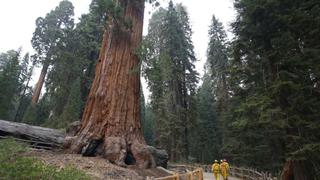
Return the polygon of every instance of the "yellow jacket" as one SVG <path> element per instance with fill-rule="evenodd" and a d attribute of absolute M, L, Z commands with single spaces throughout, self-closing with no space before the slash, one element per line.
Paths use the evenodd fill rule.
<path fill-rule="evenodd" d="M 220 165 L 221 173 L 223 177 L 224 177 L 228 176 L 229 172 L 229 168 L 230 168 L 228 163 L 226 162 L 222 162 Z"/>
<path fill-rule="evenodd" d="M 218 163 L 214 163 L 212 166 L 212 171 L 215 173 L 219 173 L 220 169 L 220 165 Z"/>

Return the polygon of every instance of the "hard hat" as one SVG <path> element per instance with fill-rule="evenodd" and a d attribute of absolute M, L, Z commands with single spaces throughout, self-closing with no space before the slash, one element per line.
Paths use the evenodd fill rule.
<path fill-rule="evenodd" d="M 217 163 L 218 161 L 219 160 L 215 160 L 213 161 Z"/>
<path fill-rule="evenodd" d="M 220 160 L 220 162 L 223 162 L 223 160 Z"/>

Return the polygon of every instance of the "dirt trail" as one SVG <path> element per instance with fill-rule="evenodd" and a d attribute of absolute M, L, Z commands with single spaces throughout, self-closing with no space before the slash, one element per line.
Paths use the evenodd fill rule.
<path fill-rule="evenodd" d="M 212 173 L 204 173 L 204 175 L 203 179 L 206 180 L 216 180 L 213 175 Z M 232 177 L 228 177 L 228 180 L 240 180 L 240 179 Z M 223 180 L 222 176 L 220 176 L 220 180 Z"/>
<path fill-rule="evenodd" d="M 204 173 L 204 180 L 215 180 L 215 179 L 212 173 Z M 232 177 L 228 177 L 228 180 L 240 180 L 240 179 Z M 220 176 L 220 180 L 223 180 L 223 178 L 224 177 Z"/>

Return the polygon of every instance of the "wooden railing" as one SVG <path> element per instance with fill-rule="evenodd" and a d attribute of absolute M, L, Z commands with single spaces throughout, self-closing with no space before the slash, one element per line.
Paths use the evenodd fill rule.
<path fill-rule="evenodd" d="M 230 176 L 242 179 L 249 180 L 273 180 L 278 178 L 273 177 L 271 173 L 263 172 L 258 172 L 257 170 L 253 169 L 246 168 L 242 168 L 231 166 L 230 169 Z M 200 167 L 205 171 L 203 172 L 212 173 L 212 169 L 211 171 L 212 165 L 201 165 L 196 167 Z"/>
<path fill-rule="evenodd" d="M 181 179 L 186 180 L 203 180 L 203 171 L 200 167 L 199 169 L 196 169 L 192 171 L 181 174 L 176 173 L 170 176 L 158 178 L 147 178 L 147 180 L 183 180 Z"/>
<path fill-rule="evenodd" d="M 245 168 L 240 168 L 232 166 L 231 165 L 229 175 L 232 177 L 238 178 L 244 180 L 274 180 L 278 179 L 274 177 L 269 173 L 265 172 L 258 172 L 257 170 Z M 208 173 L 212 173 L 212 165 L 171 165 L 170 167 L 174 172 L 178 172 L 182 174 L 177 174 L 166 177 L 162 179 L 159 178 L 159 180 L 177 180 L 177 177 L 181 179 L 182 176 L 185 179 L 189 180 L 187 176 L 185 175 L 189 173 L 183 173 L 186 171 L 190 171 L 197 170 L 201 169 L 202 173 L 204 172 Z M 190 174 L 189 177 L 191 177 Z"/>
<path fill-rule="evenodd" d="M 271 173 L 263 172 L 258 172 L 257 170 L 245 168 L 231 167 L 230 170 L 230 175 L 233 177 L 237 177 L 242 179 L 251 180 L 272 180 L 277 179 L 272 177 Z"/>

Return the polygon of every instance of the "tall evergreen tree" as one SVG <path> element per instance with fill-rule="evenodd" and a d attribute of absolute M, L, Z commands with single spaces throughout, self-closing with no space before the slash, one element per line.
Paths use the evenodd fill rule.
<path fill-rule="evenodd" d="M 148 145 L 154 145 L 154 138 L 155 132 L 154 121 L 154 117 L 150 105 L 145 102 L 145 100 L 142 87 L 141 88 L 141 99 L 140 97 L 141 103 L 141 122 L 143 134 L 146 141 Z"/>
<path fill-rule="evenodd" d="M 152 145 L 152 146 L 156 145 L 155 142 L 156 135 L 156 131 L 155 118 L 154 113 L 150 104 L 146 104 L 145 107 L 145 116 L 143 120 L 142 118 L 142 124 L 144 136 L 148 145 Z"/>
<path fill-rule="evenodd" d="M 64 40 L 64 46 L 59 48 L 56 54 L 56 59 L 52 64 L 47 76 L 46 87 L 46 93 L 50 98 L 52 111 L 51 116 L 48 120 L 47 124 L 54 127 L 58 126 L 61 127 L 61 124 L 66 125 L 66 122 L 70 122 L 72 119 L 78 121 L 80 114 L 76 117 L 70 119 L 65 122 L 66 119 L 60 117 L 65 110 L 65 106 L 66 106 L 68 102 L 72 92 L 77 92 L 77 90 L 74 90 L 74 83 L 80 80 L 82 73 L 82 68 L 84 63 L 81 58 L 77 58 L 77 57 L 74 53 L 77 47 L 77 41 L 73 31 L 70 31 L 65 34 L 67 35 Z M 79 105 L 82 106 L 81 96 L 79 96 Z M 76 106 L 75 109 L 79 109 Z M 79 91 L 81 90 L 79 86 Z"/>
<path fill-rule="evenodd" d="M 65 35 L 62 44 L 58 44 L 55 52 L 56 58 L 51 64 L 50 72 L 49 70 L 46 83 L 47 96 L 49 96 L 52 112 L 50 117 L 46 123 L 47 126 L 58 127 L 65 126 L 66 122 L 70 122 L 72 120 L 76 120 L 81 117 L 74 117 L 68 120 L 64 117 L 61 117 L 65 110 L 65 106 L 67 105 L 68 98 L 72 90 L 73 81 L 78 81 L 78 77 L 80 77 L 80 82 L 81 98 L 79 102 L 81 106 L 79 116 L 81 116 L 83 107 L 89 92 L 94 73 L 95 65 L 97 61 L 102 39 L 102 37 L 106 24 L 107 12 L 109 3 L 105 4 L 98 0 L 93 0 L 90 5 L 89 13 L 82 16 L 79 23 L 77 24 L 75 29 L 67 29 L 64 31 Z"/>
<path fill-rule="evenodd" d="M 89 9 L 89 13 L 81 16 L 80 21 L 77 25 L 75 29 L 74 35 L 74 39 L 76 42 L 75 55 L 78 60 L 82 62 L 81 72 L 85 72 L 81 74 L 81 97 L 83 102 L 85 102 L 89 93 L 90 88 L 93 80 L 95 67 L 98 59 L 102 40 L 104 31 L 108 21 L 107 19 L 107 15 L 110 8 L 109 8 L 107 3 L 100 3 L 104 1 L 98 0 L 92 0 Z"/>
<path fill-rule="evenodd" d="M 80 78 L 79 78 L 74 81 L 66 104 L 60 117 L 59 118 L 58 125 L 55 126 L 58 127 L 62 128 L 67 127 L 68 124 L 73 122 L 74 121 L 78 121 L 80 118 L 81 107 L 83 106 L 82 104 L 83 102 L 81 101 L 80 82 Z"/>
<path fill-rule="evenodd" d="M 236 162 L 246 165 L 274 171 L 280 170 L 286 159 L 289 171 L 283 172 L 287 179 L 290 175 L 296 179 L 318 179 L 319 175 L 319 137 L 319 126 L 316 125 L 320 114 L 315 110 L 320 108 L 318 72 L 319 68 L 319 31 L 319 2 L 311 0 L 305 1 L 280 1 L 276 0 L 255 2 L 244 0 L 237 0 L 235 6 L 238 13 L 237 21 L 233 25 L 236 38 L 233 45 L 234 55 L 231 65 L 231 75 L 229 79 L 233 96 L 230 102 L 228 122 L 230 130 L 229 134 L 230 140 L 234 145 L 228 144 L 226 149 L 229 153 L 237 156 Z M 267 168 L 265 164 L 271 164 Z"/>
<path fill-rule="evenodd" d="M 213 14 L 209 31 L 209 43 L 207 53 L 207 64 L 209 68 L 210 73 L 213 80 L 213 92 L 217 101 L 217 109 L 220 114 L 225 108 L 228 95 L 227 79 L 228 73 L 228 58 L 226 33 L 224 30 L 222 23 L 217 20 Z"/>
<path fill-rule="evenodd" d="M 74 8 L 71 2 L 67 0 L 63 0 L 54 10 L 47 14 L 45 18 L 39 17 L 36 21 L 36 28 L 32 40 L 32 45 L 36 52 L 37 61 L 42 64 L 42 70 L 35 88 L 32 100 L 32 104 L 35 105 L 38 101 L 44 81 L 48 71 L 49 66 L 54 62 L 57 56 L 59 49 L 64 47 L 65 43 L 64 41 L 67 35 L 65 34 L 69 31 L 73 29 L 74 23 L 73 17 L 74 13 Z"/>
<path fill-rule="evenodd" d="M 38 125 L 44 121 L 47 121 L 49 117 L 38 117 L 40 111 L 49 107 L 40 107 L 40 105 L 36 105 L 39 99 L 42 88 L 46 78 L 46 93 L 47 93 L 45 102 L 46 106 L 50 106 L 51 112 L 53 119 L 56 119 L 57 115 L 61 115 L 64 107 L 68 99 L 69 92 L 73 83 L 70 77 L 70 72 L 77 67 L 73 62 L 75 58 L 73 54 L 74 53 L 71 48 L 71 44 L 74 40 L 72 34 L 74 26 L 74 21 L 73 17 L 74 13 L 74 8 L 71 2 L 67 0 L 62 0 L 55 9 L 46 14 L 45 18 L 39 17 L 36 21 L 36 28 L 32 38 L 32 45 L 36 52 L 34 56 L 35 60 L 35 64 L 42 64 L 42 69 L 37 84 L 36 83 L 32 97 L 31 107 L 28 108 L 23 119 L 24 122 L 32 123 Z"/>
<path fill-rule="evenodd" d="M 170 0 L 168 10 L 160 9 L 154 14 L 150 22 L 149 34 L 146 39 L 148 45 L 150 46 L 148 50 L 147 65 L 145 72 L 148 83 L 152 93 L 151 98 L 151 104 L 156 116 L 157 126 L 157 135 L 158 143 L 166 148 L 169 152 L 172 160 L 187 160 L 189 155 L 188 131 L 190 122 L 191 106 L 197 81 L 197 74 L 194 69 L 195 58 L 191 38 L 192 33 L 189 23 L 189 18 L 185 9 L 182 5 L 178 5 L 176 9 Z"/>
<path fill-rule="evenodd" d="M 197 119 L 196 124 L 191 130 L 192 135 L 191 144 L 192 144 L 191 149 L 191 155 L 196 158 L 199 162 L 204 163 L 208 163 L 208 164 L 212 163 L 216 159 L 221 159 L 220 151 L 221 145 L 221 140 L 222 136 L 221 135 L 220 126 L 216 112 L 215 102 L 215 98 L 213 93 L 212 77 L 211 79 L 210 73 L 206 72 L 202 79 L 203 83 L 199 88 L 196 97 L 197 115 Z"/>
<path fill-rule="evenodd" d="M 61 117 L 63 113 L 65 114 L 65 106 L 66 106 L 75 81 L 80 77 L 80 82 L 81 99 L 79 102 L 80 106 L 81 104 L 79 116 L 81 116 L 86 99 L 88 95 L 92 80 L 93 80 L 95 65 L 97 61 L 101 44 L 103 33 L 107 23 L 107 16 L 110 2 L 108 1 L 92 0 L 88 14 L 82 15 L 79 22 L 73 30 L 73 21 L 72 17 L 73 13 L 72 4 L 68 2 L 60 3 L 59 7 L 49 13 L 44 20 L 44 24 L 48 18 L 49 22 L 54 22 L 54 18 L 59 18 L 61 14 L 69 15 L 64 23 L 67 23 L 59 32 L 58 34 L 54 34 L 58 27 L 51 27 L 46 29 L 41 27 L 37 28 L 38 31 L 42 30 L 45 32 L 40 35 L 35 32 L 34 43 L 47 43 L 44 41 L 39 41 L 43 39 L 59 38 L 59 42 L 52 46 L 52 57 L 50 61 L 50 68 L 47 73 L 45 85 L 46 85 L 46 90 L 45 94 L 46 98 L 46 108 L 49 108 L 51 112 L 49 117 L 45 118 L 45 126 L 60 127 L 65 126 L 66 122 L 79 119 L 76 117 L 67 120 L 65 117 Z M 32 115 L 39 115 L 37 108 L 44 109 L 37 105 L 36 107 L 28 108 L 34 112 L 30 112 L 26 121 L 30 123 L 30 119 L 36 119 L 39 117 L 32 117 Z M 39 62 L 39 54 L 36 54 L 38 58 Z M 42 55 L 46 58 L 46 53 Z M 37 122 L 42 122 L 42 120 L 37 120 Z M 46 31 L 50 31 L 50 33 L 45 33 Z M 40 119 L 44 118 L 42 114 Z"/>
<path fill-rule="evenodd" d="M 27 107 L 30 102 L 30 94 L 31 90 L 29 86 L 30 79 L 31 79 L 33 65 L 30 66 L 30 60 L 28 52 L 23 58 L 20 58 L 20 54 L 21 50 L 15 51 L 11 50 L 7 52 L 0 55 L 0 61 L 2 66 L 0 70 L 0 103 L 0 117 L 6 120 L 16 121 L 20 121 Z"/>
<path fill-rule="evenodd" d="M 7 120 L 12 120 L 14 112 L 16 99 L 19 92 L 20 80 L 19 78 L 20 74 L 20 66 L 19 62 L 20 52 L 18 51 L 11 50 L 6 53 L 1 53 L 0 56 L 0 62 L 2 63 L 2 67 L 0 71 L 0 117 Z"/>
<path fill-rule="evenodd" d="M 19 76 L 21 84 L 19 88 L 18 102 L 15 114 L 14 121 L 22 121 L 24 114 L 26 111 L 31 101 L 32 94 L 32 90 L 30 86 L 30 82 L 32 77 L 35 62 L 34 56 L 30 57 L 29 53 L 27 53 L 22 60 L 20 67 L 20 74 Z"/>

